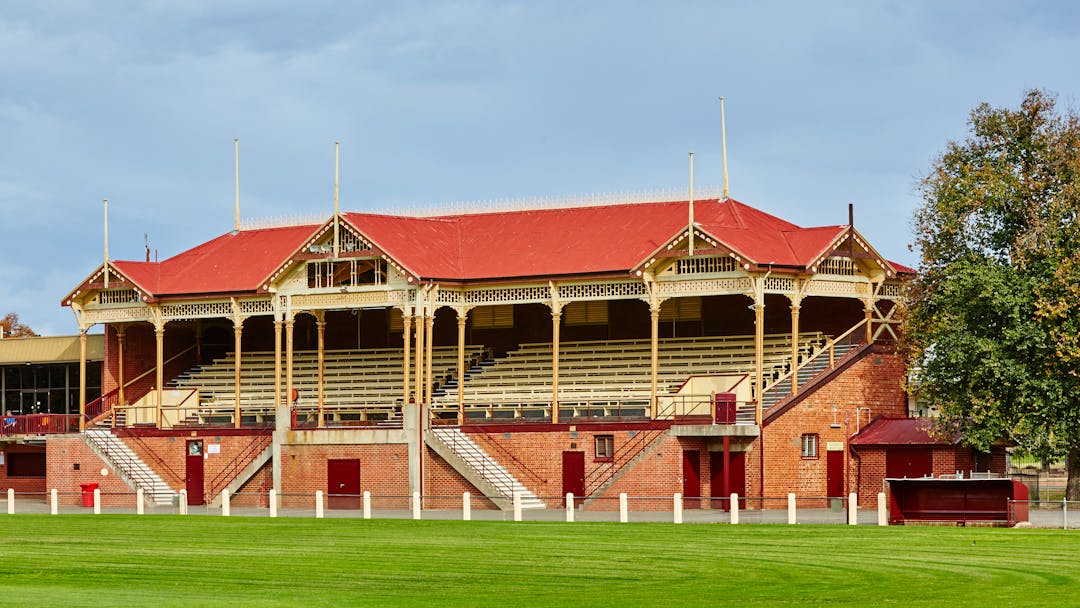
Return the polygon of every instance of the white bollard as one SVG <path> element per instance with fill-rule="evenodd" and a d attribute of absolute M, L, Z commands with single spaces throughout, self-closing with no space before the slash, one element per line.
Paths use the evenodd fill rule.
<path fill-rule="evenodd" d="M 628 523 L 628 510 L 627 493 L 620 493 L 619 497 L 620 517 L 620 523 Z"/>
<path fill-rule="evenodd" d="M 315 518 L 323 518 L 324 516 L 323 491 L 317 490 L 315 494 Z"/>
<path fill-rule="evenodd" d="M 469 492 L 464 492 L 462 496 L 463 521 L 471 521 L 471 496 Z"/>
<path fill-rule="evenodd" d="M 15 513 L 15 492 L 13 488 L 8 488 L 7 493 L 7 511 L 9 515 Z"/>
<path fill-rule="evenodd" d="M 363 491 L 363 501 L 362 505 L 363 509 L 363 519 L 371 519 L 371 491 Z"/>
<path fill-rule="evenodd" d="M 58 492 L 56 488 L 53 488 L 50 492 L 50 511 L 52 515 L 58 515 Z"/>
<path fill-rule="evenodd" d="M 683 524 L 683 501 L 681 493 L 675 493 L 673 496 L 673 524 Z"/>
<path fill-rule="evenodd" d="M 417 520 L 421 519 L 421 497 L 420 492 L 414 492 L 412 499 L 412 507 L 413 519 Z"/>
<path fill-rule="evenodd" d="M 515 491 L 513 494 L 513 521 L 518 522 L 522 521 L 522 500 L 520 492 Z"/>
<path fill-rule="evenodd" d="M 857 525 L 857 497 L 856 493 L 850 493 L 848 497 L 848 525 Z"/>
<path fill-rule="evenodd" d="M 731 493 L 729 500 L 730 508 L 730 524 L 739 524 L 739 510 L 738 493 Z"/>
<path fill-rule="evenodd" d="M 181 489 L 179 493 L 178 501 L 179 513 L 181 515 L 187 515 L 188 511 L 188 494 L 186 489 Z"/>
<path fill-rule="evenodd" d="M 793 525 L 797 523 L 797 501 L 795 493 L 788 493 L 787 503 L 788 519 L 788 524 Z"/>
<path fill-rule="evenodd" d="M 272 518 L 276 518 L 278 514 L 278 507 L 277 492 L 275 488 L 271 488 L 268 493 L 269 509 L 269 516 Z"/>
<path fill-rule="evenodd" d="M 877 496 L 878 526 L 887 526 L 888 524 L 887 518 L 886 497 L 885 492 L 880 492 Z"/>
<path fill-rule="evenodd" d="M 225 517 L 229 517 L 231 512 L 230 496 L 227 489 L 223 489 L 221 492 L 221 514 Z"/>
<path fill-rule="evenodd" d="M 1068 501 L 1067 497 L 1063 497 L 1062 502 L 1063 506 L 1062 510 L 1063 516 L 1063 529 L 1068 531 Z"/>
<path fill-rule="evenodd" d="M 136 488 L 136 515 L 144 515 L 144 490 L 141 488 Z"/>
<path fill-rule="evenodd" d="M 574 494 L 572 493 L 567 493 L 565 505 L 566 505 L 566 523 L 573 523 L 575 519 Z"/>
<path fill-rule="evenodd" d="M 101 492 L 99 488 L 95 488 L 93 492 L 93 501 L 94 505 L 93 507 L 95 516 L 101 514 Z"/>

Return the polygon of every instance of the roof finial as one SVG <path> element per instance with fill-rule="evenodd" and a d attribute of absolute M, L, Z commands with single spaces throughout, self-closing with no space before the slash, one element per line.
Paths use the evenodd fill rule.
<path fill-rule="evenodd" d="M 722 196 L 724 200 L 729 199 L 729 189 L 726 146 L 726 130 L 724 108 L 724 96 L 719 96 L 721 119 L 722 143 L 722 162 L 723 184 Z"/>
<path fill-rule="evenodd" d="M 689 206 L 688 228 L 689 232 L 688 251 L 688 256 L 693 256 L 694 248 L 694 194 L 693 187 L 694 183 L 693 170 L 693 152 L 689 152 L 689 169 L 690 173 L 689 190 Z"/>
<path fill-rule="evenodd" d="M 234 232 L 238 233 L 240 230 L 240 209 L 239 186 L 239 165 L 238 138 L 234 138 Z"/>
<path fill-rule="evenodd" d="M 339 154 L 340 142 L 335 140 L 335 160 L 334 183 L 334 211 L 333 218 L 334 224 L 333 255 L 334 259 L 338 259 L 340 252 L 339 210 Z"/>

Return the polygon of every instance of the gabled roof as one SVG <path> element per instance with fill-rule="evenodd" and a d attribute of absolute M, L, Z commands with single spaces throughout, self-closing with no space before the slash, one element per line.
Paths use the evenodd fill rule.
<path fill-rule="evenodd" d="M 958 438 L 948 441 L 935 438 L 934 433 L 934 424 L 932 420 L 920 418 L 907 418 L 899 419 L 882 417 L 875 419 L 850 440 L 850 444 L 854 446 L 911 446 L 952 445 L 958 442 Z"/>
<path fill-rule="evenodd" d="M 344 222 L 407 272 L 422 280 L 488 280 L 624 273 L 630 273 L 661 248 L 686 231 L 689 208 L 686 201 L 625 204 L 421 217 L 360 213 L 342 213 Z M 217 294 L 255 292 L 326 225 L 310 225 L 247 230 L 223 235 L 158 263 L 115 261 L 112 266 L 153 297 L 187 294 Z M 805 229 L 739 202 L 713 199 L 694 201 L 695 227 L 723 246 L 754 264 L 805 267 L 848 229 L 845 225 Z"/>

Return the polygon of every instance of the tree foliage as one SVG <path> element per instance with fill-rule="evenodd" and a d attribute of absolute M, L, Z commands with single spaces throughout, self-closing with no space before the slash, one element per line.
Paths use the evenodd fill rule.
<path fill-rule="evenodd" d="M 1058 111 L 1055 98 L 1042 90 L 1028 91 L 1019 108 L 996 108 L 983 103 L 970 114 L 970 134 L 964 141 L 950 142 L 920 184 L 923 201 L 914 218 L 916 243 L 921 255 L 918 278 L 909 286 L 905 319 L 906 340 L 922 393 L 941 408 L 943 427 L 962 432 L 966 442 L 983 450 L 1003 438 L 1044 456 L 1066 455 L 1069 478 L 1067 492 L 1071 500 L 1080 499 L 1080 121 L 1073 111 Z"/>
<path fill-rule="evenodd" d="M 2 328 L 4 337 L 33 337 L 38 335 L 29 327 L 20 322 L 18 314 L 11 312 L 0 318 L 0 328 Z"/>

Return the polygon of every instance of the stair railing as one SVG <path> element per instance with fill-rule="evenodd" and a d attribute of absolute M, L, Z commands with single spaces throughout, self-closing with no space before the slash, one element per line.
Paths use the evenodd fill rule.
<path fill-rule="evenodd" d="M 541 484 L 547 484 L 547 479 L 543 477 L 518 458 L 512 451 L 501 445 L 498 441 L 493 439 L 489 433 L 480 430 L 478 434 L 492 440 L 485 442 L 490 446 L 494 446 L 500 457 L 504 457 L 508 458 L 516 464 L 519 470 L 527 474 L 530 479 Z"/>
<path fill-rule="evenodd" d="M 92 426 L 111 419 L 113 410 L 116 405 L 124 405 L 119 403 L 119 387 L 106 393 L 85 405 L 84 413 L 88 422 L 86 426 Z M 153 366 L 139 374 L 134 378 L 124 383 L 125 395 L 125 401 L 130 403 L 138 400 L 148 394 L 155 384 L 156 377 L 155 372 L 157 366 Z M 174 376 L 184 369 L 173 371 L 176 366 L 172 365 L 183 356 L 195 350 L 195 346 L 190 346 L 163 362 L 164 377 Z"/>
<path fill-rule="evenodd" d="M 140 469 L 139 464 L 146 466 L 128 451 L 112 448 L 111 441 L 103 440 L 94 433 L 83 433 L 85 437 L 114 465 L 122 471 L 139 488 L 143 489 L 146 494 L 156 501 L 159 494 L 155 480 L 151 474 Z M 107 437 L 114 437 L 110 432 Z"/>
<path fill-rule="evenodd" d="M 137 435 L 130 435 L 134 444 L 138 445 L 142 453 L 152 458 L 154 462 L 154 467 L 148 463 L 144 463 L 152 469 L 156 471 L 161 470 L 167 473 L 171 478 L 183 483 L 186 477 L 178 473 L 150 446 Z"/>
<path fill-rule="evenodd" d="M 450 430 L 446 432 L 434 432 L 435 436 L 441 440 L 453 453 L 459 457 L 489 483 L 503 496 L 508 499 L 512 499 L 514 492 L 513 483 L 509 473 L 500 467 L 489 466 L 490 457 L 473 442 L 456 430 Z"/>
<path fill-rule="evenodd" d="M 229 463 L 225 464 L 215 477 L 210 479 L 208 497 L 214 497 L 230 484 L 235 477 L 272 443 L 272 436 L 268 434 L 261 434 L 255 436 Z"/>
<path fill-rule="evenodd" d="M 827 356 L 828 364 L 824 369 L 830 369 L 835 366 L 836 362 L 835 352 L 837 345 L 844 345 L 853 346 L 859 342 L 858 337 L 855 332 L 866 324 L 866 319 L 863 319 L 835 338 L 829 339 L 825 345 L 795 367 L 764 387 L 759 399 L 764 401 L 765 395 L 782 391 L 785 384 L 789 387 L 792 375 L 822 360 Z"/>
<path fill-rule="evenodd" d="M 591 496 L 599 490 L 610 480 L 647 448 L 670 427 L 671 421 L 669 417 L 673 418 L 675 405 L 673 401 L 662 410 L 658 412 L 656 417 L 648 422 L 634 437 L 615 450 L 611 461 L 596 468 L 585 477 L 584 497 Z"/>

